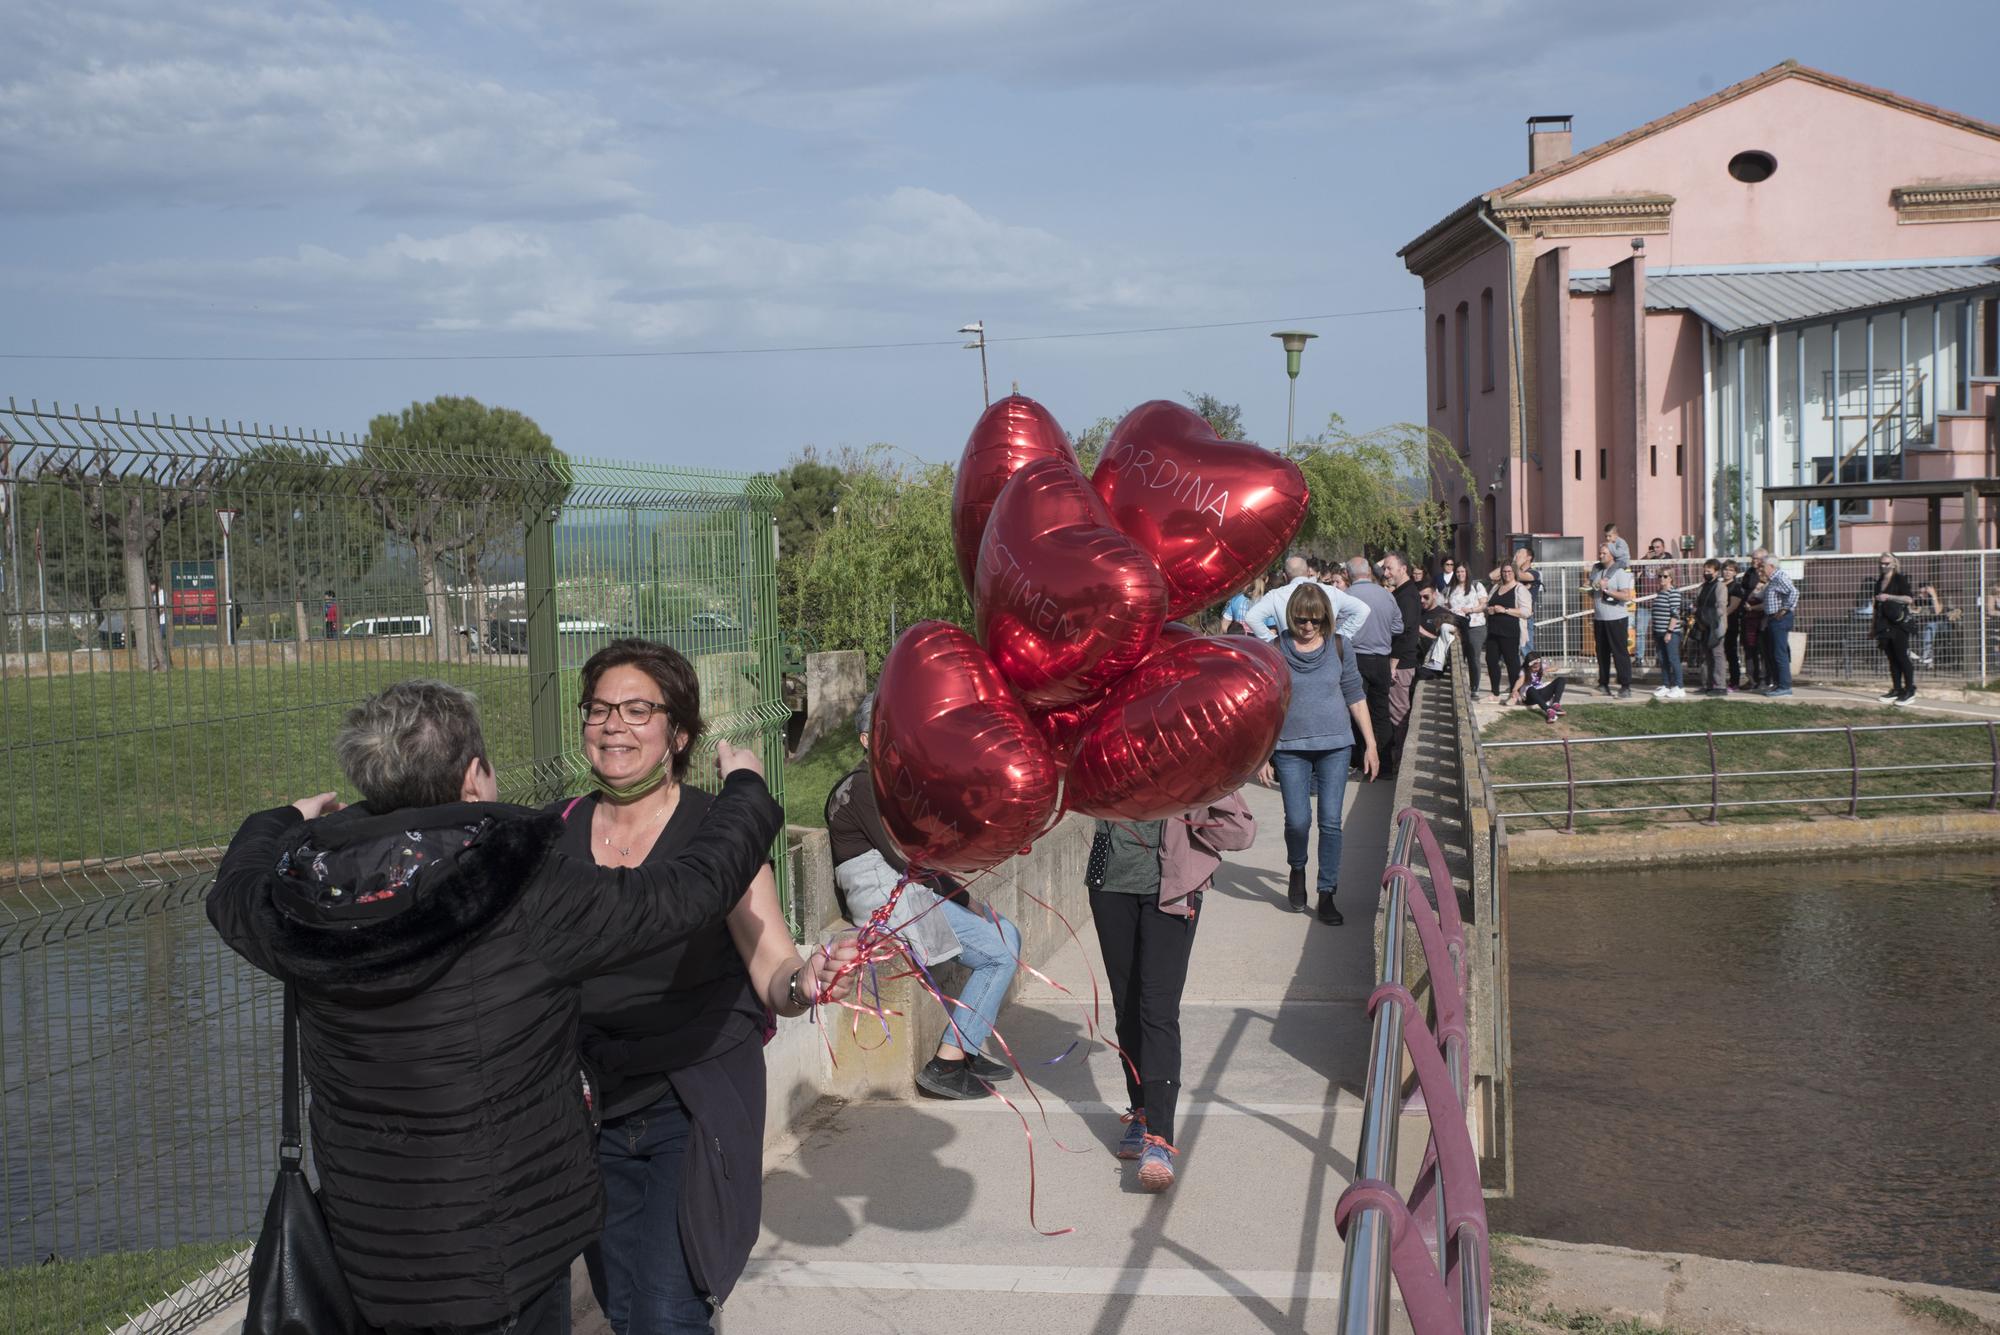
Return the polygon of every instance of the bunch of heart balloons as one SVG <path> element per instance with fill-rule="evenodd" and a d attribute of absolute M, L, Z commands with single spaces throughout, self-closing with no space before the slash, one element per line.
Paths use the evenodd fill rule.
<path fill-rule="evenodd" d="M 914 624 L 894 644 L 881 673 L 870 737 L 871 770 L 885 827 L 914 868 L 963 873 L 981 871 L 1024 849 L 1068 811 L 1115 819 L 1157 820 L 1215 800 L 1240 786 L 1272 750 L 1289 700 L 1289 673 L 1276 651 L 1250 637 L 1204 637 L 1174 620 L 1233 593 L 1280 555 L 1303 519 L 1309 496 L 1296 465 L 1252 443 L 1221 439 L 1202 416 L 1169 400 L 1143 403 L 1113 429 L 1094 473 L 1086 477 L 1062 428 L 1042 405 L 1017 394 L 992 404 L 974 427 L 960 462 L 952 505 L 956 556 L 975 611 L 972 632 L 939 620 Z"/>

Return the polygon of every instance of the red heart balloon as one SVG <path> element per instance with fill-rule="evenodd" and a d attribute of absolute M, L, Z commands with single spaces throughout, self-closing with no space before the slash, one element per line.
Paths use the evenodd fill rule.
<path fill-rule="evenodd" d="M 1290 675 L 1277 650 L 1249 636 L 1186 638 L 1158 650 L 1114 687 L 1076 744 L 1068 771 L 1066 805 L 1071 810 L 1108 819 L 1146 820 L 1163 818 L 1214 801 L 1238 788 L 1271 755 L 1290 700 Z"/>
<path fill-rule="evenodd" d="M 974 584 L 975 633 L 1029 709 L 1047 709 L 1076 703 L 1103 689 L 1139 663 L 1156 641 L 1166 614 L 1167 585 L 1150 557 L 1112 525 L 1107 509 L 1078 469 L 1066 460 L 1043 459 L 1020 468 L 1002 491 L 987 522 Z"/>
<path fill-rule="evenodd" d="M 986 654 L 966 631 L 939 620 L 913 624 L 890 650 L 880 675 L 870 735 L 870 768 L 884 827 L 910 864 L 927 870 L 968 873 L 990 867 L 1023 849 L 1045 831 L 1056 812 L 1059 776 L 1048 747 Z"/>
<path fill-rule="evenodd" d="M 1295 464 L 1253 443 L 1221 440 L 1201 415 L 1176 403 L 1157 399 L 1134 408 L 1115 428 L 1091 479 L 1118 527 L 1154 558 L 1169 586 L 1169 617 L 1178 617 L 1210 605 L 1267 567 L 1283 550 L 1302 522 L 1309 495 L 1303 475 Z"/>
<path fill-rule="evenodd" d="M 1077 744 L 1114 688 L 1115 684 L 1077 703 L 1051 709 L 1030 711 L 1030 718 L 1049 745 L 1059 769 L 1066 772 Z M 1198 632 L 1182 622 L 1167 622 L 1161 629 L 1159 636 L 1142 663 L 1165 651 L 1168 647 L 1199 636 Z"/>
<path fill-rule="evenodd" d="M 1008 480 L 1026 464 L 1044 459 L 1062 459 L 1080 472 L 1068 437 L 1050 413 L 1034 400 L 1015 394 L 991 404 L 976 422 L 962 453 L 954 487 L 952 510 L 955 551 L 961 576 L 968 593 L 973 593 L 978 553 L 991 509 Z"/>

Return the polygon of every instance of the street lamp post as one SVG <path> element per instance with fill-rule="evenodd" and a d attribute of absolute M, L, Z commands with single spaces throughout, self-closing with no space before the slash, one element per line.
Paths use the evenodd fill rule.
<path fill-rule="evenodd" d="M 982 377 L 982 393 L 985 404 L 990 407 L 990 387 L 988 376 L 986 349 L 986 341 L 983 320 L 977 320 L 961 327 L 958 332 L 975 335 L 975 341 L 963 345 L 967 349 L 977 349 L 980 354 Z"/>
<path fill-rule="evenodd" d="M 233 595 L 230 550 L 230 534 L 233 521 L 241 512 L 236 509 L 218 508 L 216 512 L 223 533 L 222 554 L 222 579 L 221 600 L 218 608 L 219 638 L 223 644 L 234 645 Z"/>
<path fill-rule="evenodd" d="M 1301 357 L 1307 341 L 1317 337 L 1316 333 L 1295 330 L 1275 332 L 1271 336 L 1281 341 L 1285 351 L 1288 380 L 1287 450 L 1291 450 L 1294 434 L 1294 420 L 1296 397 L 1296 382 L 1300 371 Z"/>

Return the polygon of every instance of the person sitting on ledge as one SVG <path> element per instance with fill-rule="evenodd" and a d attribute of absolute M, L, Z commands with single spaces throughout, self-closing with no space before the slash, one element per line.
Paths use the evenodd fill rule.
<path fill-rule="evenodd" d="M 964 1100 L 986 1097 L 989 1083 L 1011 1078 L 1012 1068 L 982 1054 L 1020 962 L 1021 934 L 1016 924 L 974 901 L 950 876 L 934 875 L 905 886 L 888 923 L 928 970 L 956 957 L 972 970 L 955 1005 L 947 1003 L 949 1018 L 936 1053 L 914 1078 L 922 1091 L 935 1097 Z M 861 925 L 886 902 L 908 867 L 883 825 L 866 759 L 836 783 L 827 800 L 825 813 L 841 907 L 849 920 Z M 872 692 L 858 707 L 855 719 L 864 751 L 868 745 L 874 702 Z"/>

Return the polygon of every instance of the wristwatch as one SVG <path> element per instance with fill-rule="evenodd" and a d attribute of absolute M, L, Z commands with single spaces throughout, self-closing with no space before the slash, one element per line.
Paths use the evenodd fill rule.
<path fill-rule="evenodd" d="M 806 972 L 806 966 L 802 964 L 793 972 L 788 981 L 788 1001 L 802 1012 L 811 1009 L 811 1002 L 806 998 L 801 996 L 798 987 L 799 977 Z"/>

